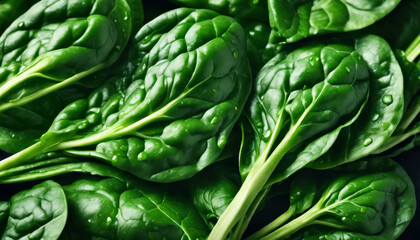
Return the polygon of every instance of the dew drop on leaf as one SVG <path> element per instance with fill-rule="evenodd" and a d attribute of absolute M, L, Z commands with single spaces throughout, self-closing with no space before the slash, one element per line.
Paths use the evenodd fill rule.
<path fill-rule="evenodd" d="M 268 140 L 269 139 L 271 135 L 271 131 L 270 130 L 266 130 L 263 135 L 264 140 Z"/>
<path fill-rule="evenodd" d="M 113 155 L 112 159 L 110 159 L 114 162 L 116 162 L 118 158 L 117 155 Z"/>
<path fill-rule="evenodd" d="M 106 221 L 106 225 L 110 225 L 112 221 L 111 217 L 107 217 Z"/>
<path fill-rule="evenodd" d="M 360 210 L 361 213 L 365 213 L 366 211 L 366 207 L 361 207 Z"/>
<path fill-rule="evenodd" d="M 378 120 L 379 118 L 379 114 L 375 114 L 372 119 L 373 122 Z"/>
<path fill-rule="evenodd" d="M 233 51 L 233 57 L 236 59 L 238 56 L 238 52 L 237 51 Z"/>
<path fill-rule="evenodd" d="M 367 138 L 363 141 L 363 145 L 365 146 L 369 146 L 373 141 L 373 139 L 371 138 Z"/>
<path fill-rule="evenodd" d="M 342 217 L 342 219 L 341 219 L 343 222 L 348 220 L 347 219 L 346 217 Z"/>
<path fill-rule="evenodd" d="M 257 122 L 256 126 L 257 124 L 257 127 L 262 128 L 264 126 L 262 122 Z"/>
<path fill-rule="evenodd" d="M 347 72 L 350 72 L 350 68 L 346 66 L 345 68 Z"/>
<path fill-rule="evenodd" d="M 225 135 L 224 135 L 220 136 L 220 137 L 217 142 L 217 146 L 220 148 L 222 148 L 226 145 L 227 139 Z"/>
<path fill-rule="evenodd" d="M 18 29 L 19 28 L 21 29 L 25 27 L 25 23 L 24 22 L 20 22 L 18 25 Z"/>
<path fill-rule="evenodd" d="M 219 120 L 219 119 L 217 116 L 213 118 L 210 123 L 212 125 L 216 124 Z"/>
<path fill-rule="evenodd" d="M 78 129 L 84 129 L 89 125 L 85 122 L 82 122 L 78 127 Z"/>
<path fill-rule="evenodd" d="M 147 153 L 145 152 L 141 152 L 138 156 L 138 160 L 141 161 L 143 161 L 147 159 L 148 157 Z"/>
<path fill-rule="evenodd" d="M 382 99 L 382 102 L 387 105 L 388 105 L 392 104 L 393 100 L 393 97 L 391 95 L 387 94 L 388 95 L 384 95 Z"/>

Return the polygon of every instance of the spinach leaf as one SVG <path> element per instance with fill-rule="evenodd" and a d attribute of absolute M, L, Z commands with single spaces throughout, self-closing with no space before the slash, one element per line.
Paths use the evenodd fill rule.
<path fill-rule="evenodd" d="M 364 28 L 370 25 L 384 17 L 390 12 L 399 4 L 400 0 L 377 0 L 373 1 L 359 0 L 342 1 L 338 0 L 323 0 L 319 1 L 307 0 L 293 0 L 289 1 L 283 0 L 268 0 L 270 24 L 272 29 L 272 34 L 270 38 L 270 42 L 277 43 L 294 42 L 310 36 L 334 32 L 345 32 Z"/>
<path fill-rule="evenodd" d="M 240 162 L 241 175 L 247 177 L 235 198 L 221 217 L 210 235 L 209 239 L 223 239 L 240 219 L 244 217 L 255 198 L 264 188 L 271 175 L 285 154 L 294 147 L 303 143 L 307 144 L 353 119 L 364 105 L 369 88 L 370 77 L 367 64 L 355 50 L 353 45 L 313 43 L 289 52 L 279 54 L 265 65 L 258 76 L 246 112 L 254 134 L 246 135 L 252 139 L 243 142 L 250 145 L 243 145 Z M 338 98 L 342 101 L 334 101 Z"/>
<path fill-rule="evenodd" d="M 170 182 L 188 178 L 217 160 L 226 143 L 231 130 L 239 116 L 250 90 L 250 69 L 245 52 L 245 37 L 241 26 L 232 18 L 219 15 L 209 10 L 196 10 L 183 8 L 166 13 L 144 26 L 137 35 L 126 62 L 122 63 L 124 71 L 133 71 L 111 79 L 86 99 L 79 100 L 66 107 L 55 119 L 48 132 L 43 135 L 39 142 L 0 163 L 2 170 L 22 163 L 41 153 L 60 150 L 64 150 L 73 155 L 95 157 L 142 178 L 159 182 Z"/>
<path fill-rule="evenodd" d="M 203 239 L 208 235 L 208 230 L 203 221 L 187 199 L 181 195 L 173 192 L 170 192 L 161 187 L 152 186 L 148 186 L 144 183 L 137 183 L 137 186 L 129 188 L 125 183 L 113 178 L 99 180 L 95 179 L 81 179 L 68 186 L 64 187 L 69 203 L 69 220 L 63 235 L 63 239 L 92 239 L 93 237 L 106 239 Z"/>
<path fill-rule="evenodd" d="M 108 66 L 117 60 L 125 46 L 131 33 L 131 12 L 130 8 L 125 0 L 115 0 L 97 1 L 83 0 L 76 2 L 65 0 L 41 0 L 13 22 L 10 26 L 0 37 L 0 112 L 19 107 L 65 87 L 76 83 L 81 79 Z"/>
<path fill-rule="evenodd" d="M 14 195 L 10 200 L 9 216 L 8 217 L 6 229 L 1 239 L 58 239 L 66 223 L 67 215 L 67 204 L 64 192 L 61 186 L 52 181 L 46 181 L 37 185 L 36 185 L 31 189 L 20 192 Z"/>
<path fill-rule="evenodd" d="M 18 17 L 30 7 L 33 3 L 37 1 L 38 0 L 1 0 L 0 3 L 0 34 L 2 34 L 7 27 Z"/>
<path fill-rule="evenodd" d="M 210 229 L 212 229 L 214 225 L 233 199 L 239 189 L 240 183 L 240 177 L 236 169 L 231 166 L 228 166 L 225 160 L 222 164 L 218 164 L 209 168 L 190 179 L 185 184 L 187 187 L 189 196 L 195 207 Z"/>
<path fill-rule="evenodd" d="M 404 81 L 401 69 L 389 45 L 383 39 L 369 34 L 368 36 L 360 38 L 356 41 L 356 49 L 368 65 L 371 76 L 369 98 L 365 108 L 355 123 L 346 128 L 341 132 L 336 141 L 329 151 L 315 161 L 310 163 L 310 167 L 321 169 L 330 168 L 348 162 L 354 161 L 367 156 L 380 147 L 389 139 L 396 129 L 402 117 L 404 109 L 404 101 L 403 97 Z"/>
<path fill-rule="evenodd" d="M 220 13 L 221 14 L 230 16 L 236 18 L 242 18 L 251 19 L 263 22 L 268 22 L 267 2 L 263 0 L 226 0 L 222 1 L 216 0 L 170 0 L 173 2 L 182 6 L 190 7 L 195 8 L 200 8 L 209 9 Z"/>
<path fill-rule="evenodd" d="M 292 235 L 292 239 L 389 239 L 396 239 L 404 230 L 414 215 L 416 203 L 413 184 L 407 174 L 398 164 L 387 158 L 364 160 L 332 170 L 315 172 L 310 172 L 314 177 L 306 177 L 307 172 L 301 174 L 299 182 L 291 186 L 291 200 L 293 193 L 298 193 L 303 202 L 311 207 L 307 212 L 296 211 L 286 217 L 291 220 L 283 226 L 272 224 L 270 229 L 267 228 L 253 235 L 247 239 L 285 239 Z M 314 182 L 317 188 L 310 187 Z M 289 218 L 296 214 L 294 220 Z"/>
<path fill-rule="evenodd" d="M 0 204 L 0 233 L 4 233 L 7 223 L 7 218 L 8 220 L 10 206 L 9 202 L 5 201 L 1 201 Z"/>

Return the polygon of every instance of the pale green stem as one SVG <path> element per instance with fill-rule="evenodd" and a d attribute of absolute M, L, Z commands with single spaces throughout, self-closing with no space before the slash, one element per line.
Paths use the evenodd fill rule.
<path fill-rule="evenodd" d="M 52 165 L 67 163 L 74 161 L 73 159 L 58 157 L 60 158 L 49 159 L 31 164 L 27 164 L 5 170 L 0 172 L 0 178 L 8 177 L 8 176 L 20 174 L 20 173 L 30 171 L 35 169 Z"/>
<path fill-rule="evenodd" d="M 224 240 L 240 219 L 245 217 L 245 215 L 255 199 L 264 187 L 278 163 L 286 153 L 293 145 L 293 131 L 289 131 L 267 160 L 262 165 L 257 168 L 254 166 L 235 197 L 228 207 L 221 216 L 208 237 L 208 240 Z"/>
<path fill-rule="evenodd" d="M 406 131 L 407 129 L 419 114 L 420 112 L 420 96 L 417 96 L 412 102 L 409 107 L 406 111 L 396 130 L 396 132 L 401 133 Z"/>
<path fill-rule="evenodd" d="M 312 224 L 314 220 L 324 213 L 322 212 L 324 211 L 320 211 L 320 209 L 316 207 L 312 208 L 304 214 L 297 218 L 284 225 L 280 228 L 267 235 L 264 236 L 266 237 L 261 237 L 260 240 L 286 239 L 288 237 L 302 228 Z"/>
<path fill-rule="evenodd" d="M 13 88 L 30 78 L 37 74 L 35 73 L 48 65 L 48 61 L 43 61 L 39 62 L 35 65 L 27 70 L 16 76 L 12 78 L 7 80 L 0 88 L 0 98 L 2 97 Z"/>
<path fill-rule="evenodd" d="M 18 107 L 33 101 L 42 97 L 48 94 L 56 91 L 70 85 L 83 78 L 106 67 L 106 64 L 100 64 L 88 70 L 75 75 L 65 80 L 51 86 L 38 91 L 35 93 L 19 99 L 15 101 L 5 103 L 0 105 L 0 112 L 2 112 L 9 109 Z M 29 78 L 40 74 L 33 74 L 25 77 Z M 6 86 L 10 88 L 17 84 Z M 11 89 L 3 89 L 3 91 L 9 90 Z M 1 97 L 3 93 L 1 91 L 0 95 Z"/>
<path fill-rule="evenodd" d="M 26 163 L 34 157 L 40 153 L 45 151 L 45 149 L 43 145 L 39 142 L 7 158 L 1 161 L 0 162 L 0 171 L 2 171 Z"/>
<path fill-rule="evenodd" d="M 276 229 L 280 227 L 287 221 L 292 217 L 296 210 L 295 204 L 289 207 L 289 208 L 286 212 L 281 215 L 276 219 L 247 238 L 244 240 L 258 240 L 274 231 Z"/>
<path fill-rule="evenodd" d="M 390 137 L 381 147 L 375 150 L 372 154 L 379 154 L 384 152 L 399 144 L 404 141 L 413 136 L 420 133 L 420 127 L 417 127 L 413 129 L 406 133 L 405 133 Z"/>
<path fill-rule="evenodd" d="M 265 188 L 257 197 L 251 206 L 244 218 L 243 217 L 237 226 L 236 225 L 236 230 L 234 234 L 232 239 L 235 240 L 240 240 L 248 227 L 249 224 L 256 211 L 268 193 L 270 189 L 271 188 Z"/>
<path fill-rule="evenodd" d="M 413 62 L 417 57 L 420 53 L 420 33 L 410 45 L 405 52 L 406 56 L 408 61 Z"/>

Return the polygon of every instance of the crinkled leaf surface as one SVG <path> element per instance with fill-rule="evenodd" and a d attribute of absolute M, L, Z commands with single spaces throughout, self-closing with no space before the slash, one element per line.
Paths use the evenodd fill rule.
<path fill-rule="evenodd" d="M 296 234 L 292 235 L 292 239 L 395 239 L 403 232 L 415 213 L 416 203 L 413 184 L 407 174 L 398 164 L 387 158 L 378 159 L 364 160 L 333 170 L 313 172 L 315 178 L 307 178 L 308 184 L 316 182 L 317 188 L 317 202 L 312 203 L 313 207 L 309 210 L 279 229 L 276 236 L 280 239 L 285 239 L 286 235 L 300 230 Z M 313 191 L 302 190 L 300 195 L 313 195 Z M 311 222 L 316 223 L 316 227 L 307 227 Z M 305 180 L 305 176 L 303 172 L 301 177 Z M 293 188 L 292 184 L 291 191 L 296 192 Z M 294 186 L 302 186 L 302 183 Z M 274 234 L 266 237 L 274 237 Z M 292 222 L 300 226 L 293 225 Z"/>
<path fill-rule="evenodd" d="M 257 78 L 247 111 L 250 126 L 245 123 L 246 130 L 255 134 L 245 134 L 244 144 L 240 162 L 240 168 L 242 176 L 247 175 L 257 158 L 269 153 L 271 147 L 279 142 L 289 130 L 300 140 L 294 140 L 293 145 L 301 143 L 325 131 L 334 129 L 345 118 L 351 119 L 354 117 L 347 118 L 352 114 L 356 114 L 366 97 L 368 89 L 369 74 L 366 65 L 352 47 L 339 44 L 313 44 L 296 49 L 290 53 L 279 54 L 266 64 L 260 72 Z M 349 108 L 341 108 L 342 104 L 348 104 Z M 335 101 L 339 98 L 343 101 Z"/>
<path fill-rule="evenodd" d="M 28 9 L 29 9 L 32 4 L 38 0 L 1 0 L 0 3 L 0 34 L 2 34 L 6 28 L 8 28 L 11 23 L 24 12 Z"/>
<path fill-rule="evenodd" d="M 64 192 L 61 186 L 54 182 L 49 180 L 35 186 L 31 189 L 20 192 L 11 197 L 8 219 L 6 229 L 1 239 L 58 239 L 66 223 L 67 215 L 67 204 Z"/>
<path fill-rule="evenodd" d="M 258 20 L 264 22 L 268 22 L 268 18 L 267 5 L 266 1 L 262 0 L 206 0 L 170 0 L 173 2 L 182 6 L 196 8 L 201 8 L 213 10 L 221 14 L 230 16 L 236 18 L 244 18 Z"/>
<path fill-rule="evenodd" d="M 178 9 L 162 15 L 143 27 L 136 37 L 129 55 L 122 69 L 130 73 L 123 72 L 119 77 L 113 78 L 98 89 L 87 99 L 76 101 L 65 108 L 54 121 L 48 132 L 41 137 L 41 142 L 16 155 L 17 161 L 25 161 L 29 156 L 53 150 L 65 150 L 74 155 L 95 157 L 110 163 L 118 168 L 128 171 L 142 178 L 162 182 L 169 182 L 188 178 L 217 160 L 226 143 L 231 130 L 239 116 L 250 90 L 250 69 L 245 52 L 245 35 L 240 25 L 233 19 L 208 10 Z"/>
<path fill-rule="evenodd" d="M 240 185 L 240 177 L 236 169 L 226 165 L 227 164 L 218 164 L 220 165 L 213 166 L 198 174 L 186 182 L 189 195 L 195 207 L 210 228 L 211 229 L 236 195 Z"/>
<path fill-rule="evenodd" d="M 271 42 L 294 42 L 310 36 L 332 32 L 345 32 L 364 28 L 383 18 L 397 6 L 400 0 L 324 0 L 317 1 L 311 0 L 268 0 L 270 23 L 272 30 Z"/>
<path fill-rule="evenodd" d="M 66 239 L 90 239 L 94 238 L 109 239 L 183 239 L 204 239 L 208 233 L 207 227 L 194 208 L 187 199 L 180 195 L 166 190 L 160 187 L 156 187 L 148 186 L 144 183 L 138 183 L 136 187 L 129 187 L 124 183 L 118 180 L 111 178 L 97 181 L 97 179 L 85 179 L 79 180 L 64 188 L 68 196 L 69 208 L 69 222 L 64 233 Z"/>
<path fill-rule="evenodd" d="M 402 118 L 404 106 L 403 91 L 403 76 L 399 65 L 389 45 L 382 39 L 373 35 L 360 38 L 356 41 L 356 50 L 362 57 L 369 67 L 369 72 L 371 76 L 369 98 L 363 111 L 358 119 L 351 125 L 343 130 L 335 143 L 329 151 L 309 165 L 310 167 L 319 168 L 327 168 L 335 166 L 360 159 L 368 155 L 378 148 L 392 135 Z"/>
<path fill-rule="evenodd" d="M 86 76 L 108 66 L 117 60 L 125 46 L 131 33 L 131 12 L 130 8 L 125 0 L 84 0 L 76 2 L 67 0 L 42 0 L 35 4 L 25 13 L 15 20 L 5 32 L 0 36 L 0 112 L 12 109 L 33 101 L 76 82 Z"/>

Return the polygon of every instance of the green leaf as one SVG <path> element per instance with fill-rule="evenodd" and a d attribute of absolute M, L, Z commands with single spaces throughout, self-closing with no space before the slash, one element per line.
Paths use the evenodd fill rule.
<path fill-rule="evenodd" d="M 294 42 L 310 36 L 334 32 L 346 32 L 361 29 L 366 27 L 381 19 L 394 9 L 399 4 L 400 0 L 376 0 L 372 1 L 360 0 L 341 1 L 339 0 L 323 0 L 319 1 L 307 0 L 300 1 L 268 0 L 270 24 L 273 32 L 269 40 L 274 43 Z"/>
<path fill-rule="evenodd" d="M 99 180 L 95 179 L 84 179 L 78 180 L 65 188 L 69 204 L 69 222 L 65 229 L 64 236 L 68 239 L 91 239 L 95 237 L 107 239 L 204 239 L 209 232 L 203 221 L 187 199 L 176 193 L 168 191 L 161 187 L 149 186 L 145 183 L 138 182 L 135 187 L 128 187 L 125 183 L 113 178 Z"/>
<path fill-rule="evenodd" d="M 74 4 L 66 0 L 51 1 L 47 0 L 41 0 L 14 21 L 6 31 L 0 36 L 0 112 L 19 107 L 31 102 L 44 96 L 76 83 L 81 79 L 110 65 L 116 61 L 125 47 L 131 32 L 131 12 L 130 8 L 125 0 L 88 1 L 84 0 L 79 4 Z"/>
<path fill-rule="evenodd" d="M 250 90 L 250 70 L 245 51 L 245 35 L 240 25 L 232 18 L 219 15 L 212 11 L 187 9 L 172 10 L 157 18 L 143 27 L 137 35 L 126 59 L 116 70 L 116 75 L 85 99 L 74 102 L 66 107 L 55 119 L 48 132 L 41 137 L 40 142 L 18 153 L 2 163 L 9 166 L 18 165 L 43 152 L 63 150 L 73 155 L 97 158 L 144 179 L 160 182 L 171 182 L 189 178 L 207 166 L 215 162 L 225 146 L 230 133 L 241 112 Z"/>
<path fill-rule="evenodd" d="M 245 140 L 241 148 L 240 169 L 242 177 L 247 176 L 237 195 L 218 221 L 208 239 L 224 239 L 238 221 L 244 218 L 256 197 L 268 187 L 267 183 L 273 172 L 286 154 L 295 147 L 305 142 L 307 143 L 333 131 L 356 116 L 364 105 L 368 93 L 370 76 L 366 64 L 355 50 L 355 46 L 333 43 L 312 43 L 288 52 L 284 52 L 276 56 L 264 66 L 257 77 L 252 94 L 245 112 L 247 116 L 250 126 L 254 133 L 244 135 L 252 140 Z"/>
<path fill-rule="evenodd" d="M 360 38 L 356 41 L 356 50 L 367 64 L 371 76 L 369 98 L 363 111 L 358 119 L 351 125 L 343 130 L 335 143 L 329 151 L 311 164 L 310 167 L 322 169 L 329 168 L 348 162 L 357 160 L 367 156 L 377 149 L 392 135 L 399 123 L 402 117 L 404 107 L 403 90 L 403 77 L 399 66 L 388 44 L 382 39 L 373 35 Z"/>
<path fill-rule="evenodd" d="M 222 163 L 211 167 L 205 171 L 198 174 L 186 182 L 187 187 L 190 199 L 191 199 L 195 207 L 210 229 L 211 229 L 236 195 L 240 185 L 240 177 L 236 169 L 223 163 L 230 160 L 227 160 Z"/>
<path fill-rule="evenodd" d="M 67 215 L 67 204 L 64 192 L 61 186 L 52 181 L 47 181 L 40 184 L 36 185 L 31 189 L 22 191 L 11 197 L 10 204 L 9 215 L 5 232 L 1 239 L 58 239 L 66 223 Z"/>
<path fill-rule="evenodd" d="M 11 23 L 24 12 L 29 9 L 32 4 L 38 1 L 36 0 L 3 0 L 1 1 L 0 2 L 0 35 L 4 32 L 6 28 L 8 28 Z"/>
<path fill-rule="evenodd" d="M 348 239 L 344 236 L 354 239 L 396 239 L 404 230 L 414 215 L 416 202 L 413 185 L 407 174 L 398 164 L 387 158 L 377 158 L 379 159 L 364 160 L 332 170 L 312 172 L 315 177 L 306 179 L 317 184 L 317 202 L 308 201 L 313 206 L 307 211 L 271 233 L 258 239 L 286 239 L 291 235 L 293 239 Z M 305 179 L 306 172 L 300 176 Z M 295 191 L 292 185 L 291 192 Z"/>
<path fill-rule="evenodd" d="M 263 0 L 226 0 L 222 1 L 216 0 L 170 0 L 174 3 L 182 6 L 194 8 L 200 8 L 209 9 L 217 12 L 221 14 L 226 15 L 237 18 L 243 18 L 256 20 L 264 22 L 268 22 L 267 3 Z"/>

